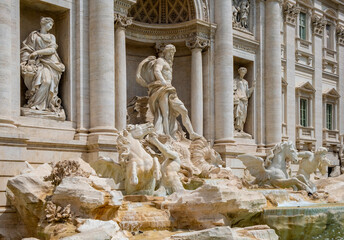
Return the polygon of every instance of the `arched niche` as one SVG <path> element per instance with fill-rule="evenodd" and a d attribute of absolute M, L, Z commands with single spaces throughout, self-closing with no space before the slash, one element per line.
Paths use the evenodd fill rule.
<path fill-rule="evenodd" d="M 135 4 L 128 10 L 128 16 L 133 18 L 133 23 L 126 28 L 127 71 L 127 102 L 129 103 L 132 98 L 136 96 L 147 96 L 147 89 L 143 88 L 136 83 L 135 75 L 138 64 L 146 57 L 152 55 L 157 55 L 155 47 L 157 43 L 171 43 L 175 45 L 177 50 L 175 57 L 173 68 L 173 85 L 176 89 L 179 97 L 184 103 L 187 108 L 190 109 L 191 101 L 191 85 L 190 81 L 191 77 L 191 51 L 186 46 L 186 41 L 191 39 L 196 36 L 206 39 L 211 39 L 215 32 L 216 25 L 209 22 L 209 15 L 208 0 L 137 0 Z"/>

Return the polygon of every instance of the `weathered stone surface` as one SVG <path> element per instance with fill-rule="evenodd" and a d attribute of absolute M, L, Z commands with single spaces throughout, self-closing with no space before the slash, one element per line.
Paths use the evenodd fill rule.
<path fill-rule="evenodd" d="M 266 225 L 258 225 L 249 227 L 241 228 L 233 228 L 233 231 L 235 231 L 235 240 L 258 239 L 256 240 L 278 240 L 279 238 L 275 231 L 268 226 Z"/>
<path fill-rule="evenodd" d="M 231 228 L 227 226 L 219 227 L 212 228 L 199 231 L 190 232 L 186 233 L 181 233 L 173 235 L 167 239 L 174 240 L 249 240 L 253 239 L 260 240 L 278 240 L 278 237 L 274 230 L 265 225 L 260 225 L 256 226 L 243 228 Z"/>
<path fill-rule="evenodd" d="M 49 164 L 44 164 L 35 169 L 28 173 L 9 179 L 6 192 L 12 204 L 16 209 L 27 227 L 28 231 L 30 235 L 35 235 L 39 221 L 44 215 L 44 210 L 45 198 L 52 193 L 53 189 L 53 185 L 49 182 L 44 181 L 44 177 L 50 174 L 52 169 Z"/>
<path fill-rule="evenodd" d="M 341 176 L 330 178 L 317 180 L 315 184 L 317 185 L 318 190 L 322 190 L 326 192 L 328 192 L 328 197 L 327 201 L 331 203 L 335 203 L 344 202 L 344 175 L 339 175 Z"/>
<path fill-rule="evenodd" d="M 171 215 L 175 220 L 176 228 L 201 229 L 218 226 L 231 225 L 240 221 L 243 222 L 248 220 L 255 215 L 261 212 L 267 203 L 266 199 L 262 193 L 252 191 L 241 190 L 234 186 L 232 186 L 230 181 L 226 180 L 208 180 L 204 185 L 196 190 L 171 195 L 166 201 L 162 203 L 162 206 L 170 210 Z"/>
<path fill-rule="evenodd" d="M 103 181 L 98 179 L 92 178 L 94 180 L 83 177 L 68 177 L 63 179 L 61 183 L 56 188 L 53 196 L 52 201 L 62 206 L 66 206 L 67 204 L 71 204 L 71 208 L 73 213 L 77 216 L 88 217 L 92 217 L 97 216 L 101 211 L 102 216 L 98 216 L 107 219 L 116 211 L 118 207 L 121 203 L 122 195 L 121 193 L 113 193 L 114 191 L 111 192 L 102 190 L 98 190 L 92 187 L 95 181 L 99 183 L 102 182 L 104 186 L 101 188 L 111 189 L 110 185 L 105 185 Z"/>
<path fill-rule="evenodd" d="M 80 233 L 67 237 L 61 239 L 64 240 L 102 240 L 111 239 L 122 240 L 126 240 L 128 239 L 120 229 L 117 223 L 111 220 L 109 221 L 104 221 L 88 219 L 77 229 Z"/>
<path fill-rule="evenodd" d="M 233 233 L 231 228 L 227 226 L 223 227 L 216 227 L 214 228 L 191 232 L 185 233 L 181 233 L 173 235 L 170 239 L 175 240 L 234 240 L 234 238 Z"/>

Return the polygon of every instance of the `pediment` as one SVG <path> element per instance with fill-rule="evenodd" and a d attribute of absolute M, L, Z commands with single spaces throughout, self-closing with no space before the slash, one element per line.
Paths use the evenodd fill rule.
<path fill-rule="evenodd" d="M 300 3 L 311 7 L 312 5 L 313 7 L 313 3 L 312 0 L 298 0 L 297 3 Z"/>
<path fill-rule="evenodd" d="M 303 82 L 299 84 L 296 86 L 296 90 L 300 91 L 311 92 L 313 93 L 316 92 L 315 88 L 313 87 L 311 83 L 307 81 L 308 82 Z"/>
<path fill-rule="evenodd" d="M 336 19 L 338 17 L 337 14 L 337 12 L 333 9 L 329 8 L 327 9 L 326 9 L 324 13 L 325 13 L 327 17 L 328 17 Z"/>
<path fill-rule="evenodd" d="M 340 95 L 336 89 L 334 88 L 330 88 L 332 89 L 327 89 L 323 91 L 323 97 L 338 98 L 340 97 Z"/>

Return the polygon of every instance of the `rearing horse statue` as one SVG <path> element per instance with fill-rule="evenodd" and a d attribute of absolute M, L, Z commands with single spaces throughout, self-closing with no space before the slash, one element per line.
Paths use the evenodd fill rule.
<path fill-rule="evenodd" d="M 249 154 L 241 155 L 237 157 L 242 161 L 249 171 L 251 175 L 255 177 L 255 180 L 251 184 L 257 184 L 261 186 L 268 185 L 279 188 L 287 188 L 291 187 L 306 190 L 309 194 L 313 194 L 313 190 L 308 184 L 308 182 L 303 175 L 300 175 L 290 178 L 287 172 L 286 160 L 292 161 L 294 163 L 298 163 L 298 153 L 291 141 L 276 144 L 272 150 L 272 154 L 267 159 L 267 163 L 265 164 L 263 159 Z"/>

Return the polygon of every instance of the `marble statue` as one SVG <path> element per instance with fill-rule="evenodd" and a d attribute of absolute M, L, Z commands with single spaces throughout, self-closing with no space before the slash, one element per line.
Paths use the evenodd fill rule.
<path fill-rule="evenodd" d="M 233 6 L 232 4 L 233 9 L 233 13 L 232 17 L 233 22 L 233 26 L 239 28 L 246 30 L 249 28 L 249 20 L 250 2 L 247 0 L 233 0 Z"/>
<path fill-rule="evenodd" d="M 119 135 L 117 140 L 119 156 L 119 161 L 122 166 L 123 164 L 125 175 L 125 188 L 126 194 L 145 194 L 152 195 L 154 191 L 156 186 L 156 182 L 161 179 L 160 164 L 157 158 L 149 155 L 145 150 L 139 140 L 145 136 L 153 132 L 155 130 L 151 124 L 145 124 L 143 125 L 129 125 L 126 130 L 123 130 L 123 133 Z"/>
<path fill-rule="evenodd" d="M 177 117 L 181 114 L 182 121 L 189 134 L 191 139 L 199 138 L 200 137 L 193 129 L 187 110 L 182 101 L 178 98 L 176 90 L 172 85 L 172 69 L 174 56 L 176 49 L 174 45 L 168 43 L 165 47 L 159 57 L 151 56 L 148 57 L 141 62 L 138 67 L 136 77 L 137 82 L 142 86 L 148 88 L 149 100 L 149 107 L 154 116 L 154 125 L 158 134 L 165 134 L 174 137 L 178 128 Z"/>
<path fill-rule="evenodd" d="M 24 107 L 24 115 L 28 114 L 37 115 L 47 115 L 61 120 L 65 120 L 65 114 L 61 104 L 61 100 L 58 96 L 58 87 L 61 76 L 65 69 L 65 67 L 57 53 L 58 46 L 54 35 L 49 33 L 55 21 L 49 17 L 42 17 L 40 22 L 41 26 L 40 30 L 31 32 L 27 38 L 22 43 L 22 47 L 20 51 L 21 63 L 21 74 L 24 80 L 25 85 L 27 88 L 26 95 L 27 103 Z"/>
<path fill-rule="evenodd" d="M 307 151 L 298 153 L 298 155 L 301 159 L 299 163 L 299 169 L 297 173 L 299 175 L 303 175 L 308 181 L 310 178 L 311 173 L 315 173 L 318 168 L 320 172 L 324 176 L 327 172 L 327 167 L 331 164 L 329 160 L 325 157 L 328 151 L 327 149 L 323 147 L 319 147 L 314 153 L 310 151 Z"/>
<path fill-rule="evenodd" d="M 175 192 L 183 192 L 184 188 L 180 178 L 179 174 L 178 174 L 181 169 L 181 161 L 178 152 L 172 150 L 166 145 L 168 144 L 163 144 L 159 141 L 156 133 L 151 133 L 149 136 L 148 141 L 152 144 L 157 147 L 162 154 L 164 159 L 161 165 L 161 172 L 162 176 L 160 190 L 162 187 L 162 191 L 169 195 Z"/>
<path fill-rule="evenodd" d="M 257 184 L 261 186 L 270 186 L 280 188 L 287 188 L 291 187 L 299 189 L 306 190 L 309 194 L 313 194 L 314 191 L 307 180 L 303 175 L 298 175 L 294 177 L 290 177 L 287 172 L 286 159 L 290 160 L 294 163 L 298 163 L 298 154 L 292 142 L 281 142 L 283 143 L 276 144 L 272 150 L 272 155 L 268 156 L 265 164 L 264 159 L 248 154 L 237 156 L 244 164 L 255 179 L 251 184 Z"/>
<path fill-rule="evenodd" d="M 255 86 L 255 80 L 251 88 L 249 88 L 247 80 L 243 79 L 247 72 L 247 69 L 244 67 L 240 67 L 238 70 L 239 75 L 234 81 L 234 123 L 235 131 L 239 133 L 244 134 L 244 126 L 246 121 L 247 115 L 248 101 L 252 94 L 254 90 Z"/>

